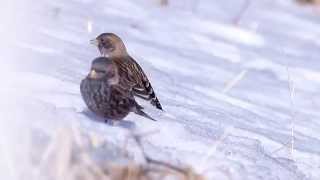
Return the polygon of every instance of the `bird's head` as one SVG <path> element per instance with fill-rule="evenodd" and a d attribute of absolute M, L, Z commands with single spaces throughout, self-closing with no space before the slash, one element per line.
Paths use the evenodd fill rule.
<path fill-rule="evenodd" d="M 97 46 L 102 56 L 111 57 L 122 57 L 127 55 L 127 51 L 125 46 L 123 42 L 120 37 L 112 33 L 102 33 L 94 39 L 90 41 L 91 43 L 92 44 Z"/>
<path fill-rule="evenodd" d="M 101 57 L 94 59 L 94 61 L 92 63 L 90 72 L 88 76 L 88 78 L 95 80 L 99 80 L 108 81 L 106 82 L 110 85 L 114 85 L 118 83 L 119 81 L 119 77 L 118 70 L 115 64 L 109 59 L 105 57 Z"/>

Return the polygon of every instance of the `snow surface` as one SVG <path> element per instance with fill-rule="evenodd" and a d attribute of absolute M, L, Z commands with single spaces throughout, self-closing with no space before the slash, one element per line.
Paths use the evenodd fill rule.
<path fill-rule="evenodd" d="M 246 1 L 223 0 L 171 0 L 169 7 L 160 7 L 155 0 L 118 1 L 98 0 L 57 0 L 29 1 L 14 4 L 14 18 L 21 20 L 7 22 L 18 29 L 1 29 L 8 34 L 1 35 L 9 44 L 0 46 L 6 50 L 0 60 L 3 62 L 1 78 L 3 83 L 1 108 L 3 117 L 13 119 L 1 124 L 2 133 L 24 139 L 22 133 L 27 129 L 32 128 L 46 129 L 53 132 L 59 128 L 74 124 L 79 128 L 98 133 L 116 143 L 122 144 L 129 129 L 138 132 L 147 132 L 157 130 L 158 132 L 143 139 L 147 153 L 158 159 L 190 165 L 210 179 L 261 180 L 283 180 L 320 179 L 320 100 L 319 96 L 320 84 L 320 20 L 320 14 L 315 13 L 311 8 L 303 8 L 288 0 L 278 1 L 267 0 L 253 1 L 237 25 L 233 23 Z M 133 114 L 125 118 L 125 122 L 114 127 L 98 122 L 98 118 L 88 115 L 87 109 L 80 96 L 79 83 L 87 73 L 91 60 L 98 56 L 98 51 L 88 41 L 103 32 L 113 32 L 122 37 L 130 54 L 139 62 L 149 77 L 166 112 L 160 112 L 147 105 L 147 112 L 159 121 L 153 122 Z M 21 149 L 14 147 L 22 145 L 1 137 L 1 151 L 5 152 L 4 158 L 12 156 L 19 159 L 19 163 L 11 162 L 11 166 L 20 165 L 23 157 Z M 0 166 L 3 171 L 8 166 L 10 175 L 10 167 L 3 160 Z M 291 149 L 292 133 L 294 138 L 293 149 Z"/>

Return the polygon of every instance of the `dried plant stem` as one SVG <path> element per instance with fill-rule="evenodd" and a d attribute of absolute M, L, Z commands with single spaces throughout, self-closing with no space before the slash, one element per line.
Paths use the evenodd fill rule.
<path fill-rule="evenodd" d="M 286 146 L 287 148 L 290 144 L 291 147 L 291 140 L 287 142 L 279 148 L 275 150 L 270 153 L 271 155 L 276 153 L 285 148 Z"/>
<path fill-rule="evenodd" d="M 305 4 L 314 5 L 320 5 L 320 0 L 295 0 L 299 3 L 305 5 Z"/>
<path fill-rule="evenodd" d="M 185 175 L 188 175 L 188 171 L 187 170 L 174 165 L 169 163 L 153 159 L 147 155 L 142 144 L 141 140 L 142 136 L 140 135 L 132 134 L 132 137 L 138 146 L 145 160 L 148 164 L 152 164 L 162 166 L 166 168 L 170 169 Z"/>
<path fill-rule="evenodd" d="M 131 180 L 166 179 L 171 178 L 185 180 L 201 180 L 205 178 L 197 174 L 190 168 L 185 168 L 176 166 L 169 163 L 153 159 L 147 155 L 141 142 L 141 138 L 158 131 L 153 131 L 137 135 L 130 134 L 129 138 L 133 138 L 138 147 L 141 152 L 146 163 L 136 163 L 129 158 L 125 160 L 126 164 L 115 162 L 112 160 L 103 162 L 105 161 L 96 160 L 92 154 L 92 150 L 96 148 L 92 142 L 93 142 L 91 133 L 85 132 L 75 125 L 69 128 L 63 128 L 59 130 L 53 136 L 50 143 L 46 147 L 41 154 L 40 161 L 38 165 L 37 164 L 39 170 L 33 179 L 41 179 L 46 178 L 50 179 L 87 180 L 101 179 L 102 180 Z"/>
<path fill-rule="evenodd" d="M 227 82 L 223 90 L 223 93 L 227 93 L 235 86 L 244 78 L 248 71 L 249 70 L 242 70 L 239 74 L 234 77 L 231 81 Z"/>
<path fill-rule="evenodd" d="M 201 169 L 202 168 L 200 172 L 201 174 L 205 173 L 206 170 L 205 165 L 209 163 L 208 162 L 209 158 L 213 156 L 216 152 L 217 151 L 217 147 L 222 144 L 225 139 L 229 136 L 231 131 L 232 131 L 233 128 L 232 127 L 228 127 L 226 128 L 225 128 L 224 132 L 212 145 L 209 149 L 207 153 L 202 160 L 200 164 Z"/>
<path fill-rule="evenodd" d="M 169 2 L 169 0 L 160 0 L 160 5 L 163 6 L 168 6 Z"/>
<path fill-rule="evenodd" d="M 291 143 L 290 152 L 293 159 L 294 157 L 294 132 L 295 116 L 296 114 L 294 104 L 294 93 L 295 91 L 292 80 L 290 75 L 290 71 L 288 66 L 287 65 L 288 82 L 288 86 L 290 93 L 290 98 L 291 114 Z"/>
<path fill-rule="evenodd" d="M 246 12 L 247 12 L 250 7 L 251 3 L 251 0 L 245 0 L 244 4 L 240 10 L 240 11 L 236 17 L 235 18 L 233 22 L 235 25 L 239 25 L 239 24 L 241 20 L 244 16 Z"/>

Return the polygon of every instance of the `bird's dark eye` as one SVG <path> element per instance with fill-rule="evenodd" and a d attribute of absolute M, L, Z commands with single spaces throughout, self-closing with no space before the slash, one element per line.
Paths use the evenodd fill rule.
<path fill-rule="evenodd" d="M 101 45 L 106 48 L 111 48 L 112 46 L 112 45 L 109 40 L 105 40 L 101 39 Z"/>

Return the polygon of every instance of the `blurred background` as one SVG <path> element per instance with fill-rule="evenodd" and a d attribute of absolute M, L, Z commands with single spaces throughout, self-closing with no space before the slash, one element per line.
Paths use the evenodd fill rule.
<path fill-rule="evenodd" d="M 1 85 L 0 92 L 0 179 L 141 179 L 145 178 L 162 179 L 161 173 L 166 172 L 165 178 L 182 179 L 285 179 L 308 179 L 315 180 L 320 179 L 320 132 L 319 114 L 320 100 L 319 96 L 320 82 L 320 16 L 319 1 L 315 0 L 138 0 L 45 0 L 39 1 L 23 0 L 1 1 L 0 16 L 1 57 L 0 76 Z M 126 45 L 128 52 L 142 67 L 152 83 L 165 111 L 159 112 L 145 104 L 147 113 L 159 121 L 151 122 L 130 113 L 120 125 L 110 126 L 87 114 L 87 110 L 79 91 L 79 84 L 87 74 L 92 60 L 99 55 L 98 50 L 88 42 L 103 32 L 112 32 L 120 36 Z M 182 169 L 177 172 L 169 167 L 148 164 L 139 144 L 134 140 L 137 136 L 142 139 L 142 146 L 148 156 Z M 151 166 L 158 169 L 149 174 L 143 170 Z M 129 175 L 128 170 L 140 175 Z"/>

